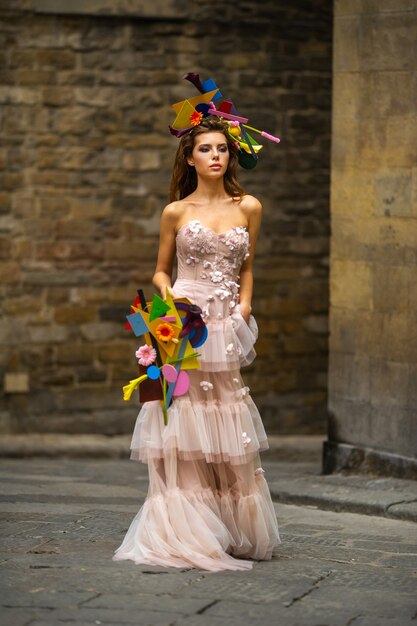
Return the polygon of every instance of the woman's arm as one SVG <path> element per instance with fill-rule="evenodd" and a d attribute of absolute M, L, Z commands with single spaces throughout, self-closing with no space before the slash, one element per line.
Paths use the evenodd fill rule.
<path fill-rule="evenodd" d="M 252 196 L 245 196 L 246 201 L 244 210 L 248 218 L 248 226 L 250 246 L 249 252 L 249 256 L 243 264 L 240 273 L 240 303 L 241 313 L 247 324 L 252 309 L 251 305 L 253 290 L 253 264 L 255 253 L 257 240 L 260 228 L 262 215 L 262 206 L 260 202 Z"/>
<path fill-rule="evenodd" d="M 158 257 L 155 272 L 153 278 L 153 284 L 159 290 L 161 297 L 165 299 L 166 293 L 166 288 L 171 288 L 171 281 L 173 265 L 176 247 L 176 226 L 178 222 L 178 207 L 176 201 L 166 206 L 162 213 L 160 223 L 160 235 Z"/>

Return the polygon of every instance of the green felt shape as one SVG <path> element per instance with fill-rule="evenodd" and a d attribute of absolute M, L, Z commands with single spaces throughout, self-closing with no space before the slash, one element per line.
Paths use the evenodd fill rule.
<path fill-rule="evenodd" d="M 164 315 L 169 311 L 170 307 L 161 297 L 154 293 L 152 304 L 149 321 L 152 321 Z"/>
<path fill-rule="evenodd" d="M 250 154 L 242 150 L 239 153 L 238 160 L 239 164 L 245 169 L 253 169 L 257 164 L 257 159 L 255 158 Z"/>

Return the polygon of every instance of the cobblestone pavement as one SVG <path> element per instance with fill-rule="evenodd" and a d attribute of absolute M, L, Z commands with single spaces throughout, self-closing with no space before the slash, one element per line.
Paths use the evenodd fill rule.
<path fill-rule="evenodd" d="M 417 526 L 413 522 L 353 513 L 320 510 L 315 507 L 277 503 L 276 508 L 282 540 L 272 561 L 256 563 L 252 572 L 207 573 L 197 570 L 179 570 L 138 566 L 130 562 L 112 562 L 111 557 L 143 499 L 147 488 L 146 467 L 129 461 L 118 460 L 44 459 L 4 459 L 0 466 L 2 535 L 1 560 L 1 624 L 17 626 L 77 625 L 112 624 L 208 626 L 243 626 L 251 624 L 287 626 L 417 626 Z M 287 463 L 269 462 L 264 464 L 268 479 L 275 482 L 281 474 L 291 475 Z"/>

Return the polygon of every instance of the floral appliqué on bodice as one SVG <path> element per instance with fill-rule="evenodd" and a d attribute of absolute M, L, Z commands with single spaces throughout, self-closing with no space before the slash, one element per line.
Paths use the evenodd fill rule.
<path fill-rule="evenodd" d="M 233 309 L 239 301 L 239 273 L 243 262 L 249 255 L 249 233 L 245 227 L 233 227 L 219 234 L 196 219 L 187 223 L 178 231 L 177 239 L 181 234 L 181 244 L 178 248 L 179 268 L 179 277 L 187 278 L 190 273 L 187 268 L 194 269 L 193 280 L 207 280 L 215 289 L 207 298 L 208 303 L 216 297 L 222 300 L 229 299 L 229 308 Z"/>

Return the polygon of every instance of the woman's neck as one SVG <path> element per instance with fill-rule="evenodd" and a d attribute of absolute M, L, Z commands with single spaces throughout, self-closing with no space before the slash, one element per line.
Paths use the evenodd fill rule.
<path fill-rule="evenodd" d="M 207 180 L 203 178 L 199 177 L 197 187 L 192 195 L 195 200 L 202 201 L 207 201 L 211 202 L 216 201 L 223 200 L 229 197 L 225 190 L 223 178 L 216 180 Z"/>

